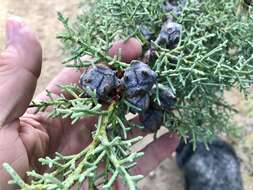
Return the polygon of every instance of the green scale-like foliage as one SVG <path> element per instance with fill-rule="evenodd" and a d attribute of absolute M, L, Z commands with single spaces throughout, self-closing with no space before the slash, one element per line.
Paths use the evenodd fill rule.
<path fill-rule="evenodd" d="M 171 89 L 177 98 L 177 102 L 172 111 L 164 113 L 164 126 L 171 131 L 176 133 L 182 138 L 190 134 L 194 142 L 198 139 L 207 140 L 217 134 L 230 131 L 229 119 L 235 110 L 224 101 L 224 91 L 236 87 L 247 96 L 247 90 L 253 81 L 253 16 L 251 8 L 241 4 L 242 2 L 234 0 L 187 0 L 180 16 L 164 12 L 163 5 L 163 0 L 98 0 L 90 4 L 91 8 L 84 13 L 79 15 L 76 22 L 72 24 L 59 13 L 59 20 L 65 25 L 65 30 L 59 37 L 64 43 L 64 48 L 69 57 L 63 62 L 67 67 L 86 68 L 101 62 L 105 62 L 116 69 L 126 69 L 129 65 L 107 55 L 107 51 L 115 40 L 136 37 L 142 42 L 144 54 L 152 46 L 156 53 L 156 59 L 151 59 L 149 65 L 158 75 L 157 84 L 165 86 Z M 102 106 L 98 103 L 95 93 L 87 89 L 81 89 L 75 85 L 64 85 L 62 90 L 73 95 L 73 100 L 67 100 L 63 97 L 46 102 L 35 103 L 31 106 L 38 107 L 38 111 L 43 111 L 49 106 L 53 106 L 52 117 L 70 117 L 75 122 L 82 118 L 90 116 L 98 116 L 99 120 L 93 135 L 93 143 L 80 153 L 72 156 L 62 156 L 58 152 L 55 159 L 47 158 L 39 160 L 45 165 L 49 165 L 52 169 L 52 173 L 40 175 L 33 171 L 28 173 L 33 179 L 32 185 L 25 184 L 8 165 L 4 166 L 13 177 L 13 183 L 17 184 L 23 189 L 69 189 L 75 182 L 81 184 L 83 180 L 88 178 L 90 185 L 89 189 L 95 189 L 94 185 L 99 178 L 104 178 L 103 189 L 111 189 L 116 178 L 120 177 L 127 185 L 132 190 L 138 189 L 136 185 L 141 176 L 131 176 L 128 169 L 135 165 L 134 160 L 143 155 L 130 150 L 130 146 L 142 138 L 128 139 L 128 132 L 134 127 L 140 127 L 128 121 L 124 113 L 131 106 L 123 99 L 112 103 L 108 110 L 102 110 Z M 182 32 L 180 41 L 176 48 L 170 49 L 160 46 L 154 42 L 167 16 L 172 16 L 174 21 L 182 25 Z M 141 25 L 149 28 L 153 35 L 151 41 L 147 41 L 140 31 Z M 105 171 L 101 176 L 97 176 L 96 170 L 100 162 L 105 162 Z M 94 58 L 89 61 L 83 61 L 83 55 L 89 55 Z M 91 97 L 83 98 L 83 91 L 89 91 Z M 159 90 L 154 100 L 159 102 Z M 64 174 L 65 178 L 61 178 Z"/>
<path fill-rule="evenodd" d="M 200 137 L 211 136 L 218 132 L 227 131 L 228 119 L 232 113 L 230 107 L 223 99 L 223 95 L 224 91 L 236 87 L 245 92 L 252 81 L 252 58 L 253 50 L 252 45 L 253 33 L 250 32 L 253 25 L 252 16 L 246 20 L 239 19 L 236 14 L 238 2 L 234 1 L 212 1 L 204 1 L 200 4 L 199 1 L 188 1 L 180 17 L 174 17 L 175 21 L 183 25 L 182 39 L 176 49 L 169 50 L 155 45 L 157 54 L 157 59 L 149 64 L 159 75 L 158 82 L 171 88 L 176 95 L 178 102 L 176 106 L 176 112 L 171 112 L 166 114 L 165 126 L 172 130 L 184 135 L 189 132 L 195 134 Z M 142 35 L 140 30 L 140 26 L 146 26 L 153 32 L 153 41 L 158 35 L 167 13 L 163 9 L 163 0 L 153 1 L 148 1 L 110 0 L 108 1 L 97 1 L 88 14 L 79 16 L 74 29 L 62 17 L 62 20 L 65 24 L 67 33 L 59 36 L 71 46 L 73 56 L 70 60 L 76 59 L 77 63 L 74 67 L 83 66 L 88 66 L 93 63 L 83 63 L 80 59 L 81 56 L 87 54 L 96 58 L 95 62 L 106 61 L 115 67 L 127 67 L 128 65 L 116 61 L 108 57 L 103 53 L 108 51 L 115 39 L 127 38 L 131 36 L 139 38 L 142 42 L 146 52 L 149 44 Z"/>

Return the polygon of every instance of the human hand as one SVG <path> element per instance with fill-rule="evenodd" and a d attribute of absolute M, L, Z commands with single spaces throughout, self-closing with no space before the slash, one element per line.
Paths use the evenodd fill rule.
<path fill-rule="evenodd" d="M 44 170 L 37 161 L 39 157 L 49 156 L 53 156 L 56 151 L 67 155 L 77 153 L 88 145 L 91 141 L 91 132 L 96 122 L 96 118 L 89 118 L 78 122 L 75 127 L 71 126 L 69 119 L 49 119 L 46 113 L 33 114 L 33 110 L 27 108 L 33 96 L 37 80 L 40 74 L 42 59 L 42 52 L 40 44 L 29 26 L 21 18 L 12 18 L 7 21 L 6 28 L 7 39 L 5 51 L 0 54 L 0 104 L 1 108 L 0 119 L 0 164 L 1 168 L 0 173 L 0 190 L 10 190 L 16 188 L 7 184 L 10 177 L 2 168 L 3 162 L 8 162 L 24 180 L 29 180 L 26 175 L 26 171 L 34 169 L 43 173 Z M 138 160 L 138 166 L 132 169 L 132 173 L 146 175 L 173 152 L 179 142 L 176 135 L 166 134 L 161 137 L 144 148 L 145 156 Z M 56 86 L 60 84 L 78 83 L 81 73 L 71 69 L 65 69 L 48 85 L 47 89 L 56 95 L 60 95 L 60 89 Z M 42 92 L 35 100 L 47 100 L 46 92 Z M 145 136 L 146 134 L 138 129 L 133 132 L 133 136 Z M 121 183 L 117 183 L 115 189 L 125 189 Z"/>

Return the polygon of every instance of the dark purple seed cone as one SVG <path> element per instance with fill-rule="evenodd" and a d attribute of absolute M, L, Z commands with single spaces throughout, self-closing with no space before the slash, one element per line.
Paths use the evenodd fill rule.
<path fill-rule="evenodd" d="M 157 36 L 156 42 L 157 44 L 166 46 L 166 47 L 171 49 L 176 47 L 180 39 L 181 32 L 182 30 L 182 26 L 179 24 L 171 21 L 171 20 L 167 20 L 163 25 L 158 37 Z"/>
<path fill-rule="evenodd" d="M 130 108 L 130 112 L 135 113 L 140 113 L 147 110 L 149 108 L 150 102 L 150 98 L 148 94 L 144 95 L 146 96 L 139 96 L 128 98 L 127 97 L 128 102 L 132 104 L 133 105 L 139 109 L 136 109 L 133 107 Z"/>
<path fill-rule="evenodd" d="M 167 1 L 165 1 L 164 3 L 164 7 L 163 5 L 165 11 L 168 12 L 175 14 L 177 16 L 179 16 L 180 15 L 182 10 L 181 9 L 175 2 Z"/>
<path fill-rule="evenodd" d="M 162 126 L 163 122 L 163 112 L 161 110 L 157 110 L 152 108 L 149 108 L 147 111 L 139 114 L 139 119 L 143 126 L 144 126 L 144 130 L 148 132 L 156 132 Z"/>
<path fill-rule="evenodd" d="M 125 70 L 124 76 L 122 80 L 122 84 L 124 85 L 126 92 L 126 96 L 129 98 L 140 96 L 142 97 L 149 93 L 153 86 L 156 81 L 157 76 L 155 72 L 146 64 L 140 61 L 132 61 L 131 64 L 131 66 Z"/>
<path fill-rule="evenodd" d="M 161 109 L 167 111 L 171 111 L 171 110 L 176 103 L 176 98 L 175 96 L 169 88 L 161 87 L 159 89 L 159 95 L 160 105 L 156 102 L 152 103 L 153 107 L 155 107 L 157 109 Z M 155 97 L 156 93 L 156 87 L 152 92 L 152 96 Z"/>
<path fill-rule="evenodd" d="M 244 0 L 244 3 L 249 6 L 253 4 L 253 1 L 251 0 Z"/>
<path fill-rule="evenodd" d="M 114 71 L 108 67 L 104 65 L 97 65 L 97 66 L 88 70 L 87 72 L 83 73 L 80 79 L 80 85 L 84 88 L 88 87 L 92 89 L 92 90 L 96 90 L 97 97 L 100 99 L 106 99 L 110 92 L 118 86 L 118 80 L 116 76 Z"/>
<path fill-rule="evenodd" d="M 186 0 L 165 0 L 164 3 L 164 9 L 166 12 L 170 12 L 176 15 L 176 16 L 180 16 L 180 15 L 182 12 L 183 6 L 184 8 L 186 4 Z"/>
<path fill-rule="evenodd" d="M 144 38 L 148 41 L 152 38 L 153 33 L 151 31 L 147 26 L 143 25 L 139 26 L 139 29 Z"/>

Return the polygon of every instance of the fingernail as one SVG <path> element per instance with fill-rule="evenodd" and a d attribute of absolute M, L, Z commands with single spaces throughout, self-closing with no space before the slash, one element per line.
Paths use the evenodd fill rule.
<path fill-rule="evenodd" d="M 24 25 L 24 22 L 22 18 L 17 16 L 12 16 L 8 18 L 6 25 L 6 31 L 7 43 L 9 42 L 17 36 L 20 30 Z"/>

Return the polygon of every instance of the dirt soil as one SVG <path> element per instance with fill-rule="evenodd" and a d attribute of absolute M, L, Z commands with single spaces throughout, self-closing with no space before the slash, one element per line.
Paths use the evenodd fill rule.
<path fill-rule="evenodd" d="M 62 67 L 61 62 L 61 52 L 59 47 L 60 45 L 56 38 L 57 32 L 61 31 L 62 27 L 61 23 L 57 19 L 57 12 L 59 11 L 72 18 L 76 13 L 78 6 L 78 0 L 65 1 L 63 0 L 44 0 L 46 1 L 38 0 L 32 0 L 34 1 L 26 0 L 1 0 L 0 7 L 0 41 L 4 39 L 4 24 L 7 17 L 13 15 L 20 16 L 24 18 L 33 28 L 36 32 L 38 37 L 42 44 L 43 50 L 43 66 L 42 73 L 40 79 L 38 83 L 37 93 L 46 87 L 47 83 L 60 71 Z M 0 44 L 0 47 L 3 47 L 3 43 Z"/>
<path fill-rule="evenodd" d="M 57 20 L 57 11 L 60 11 L 71 18 L 74 18 L 78 11 L 78 6 L 79 0 L 63 1 L 65 0 L 32 0 L 34 1 L 26 0 L 1 0 L 0 7 L 0 49 L 4 47 L 4 24 L 7 17 L 13 15 L 24 17 L 27 21 L 35 30 L 42 44 L 43 50 L 43 67 L 41 76 L 37 86 L 36 94 L 46 88 L 47 83 L 62 69 L 60 45 L 56 38 L 57 32 L 61 31 L 62 27 L 60 23 Z M 241 140 L 232 138 L 229 139 L 233 144 L 242 162 L 242 174 L 244 182 L 245 190 L 253 190 L 253 135 L 252 131 L 253 127 L 253 97 L 249 97 L 249 102 L 242 101 L 242 98 L 236 90 L 227 95 L 229 101 L 234 104 L 237 105 L 240 110 L 240 114 L 235 117 L 236 122 L 242 126 L 242 130 L 240 136 L 239 136 Z M 141 189 L 146 190 L 156 189 L 159 190 L 183 190 L 183 179 L 182 174 L 176 165 L 174 156 L 172 156 L 163 162 L 160 166 L 141 182 Z"/>

